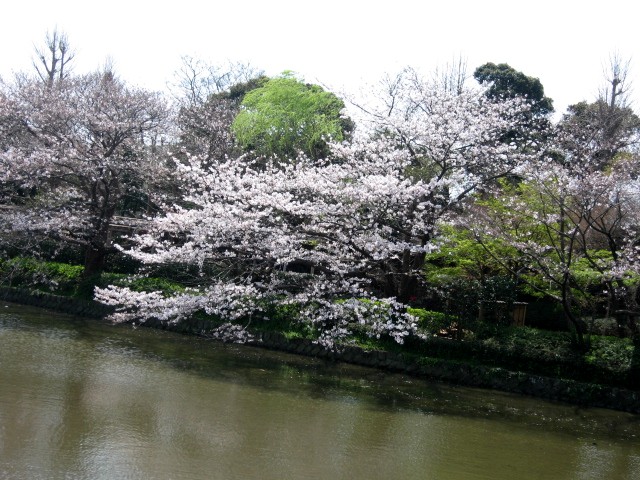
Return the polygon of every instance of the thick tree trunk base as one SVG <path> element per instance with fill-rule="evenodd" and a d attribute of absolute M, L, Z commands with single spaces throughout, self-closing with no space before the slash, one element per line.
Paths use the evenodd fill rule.
<path fill-rule="evenodd" d="M 85 251 L 85 256 L 83 276 L 86 279 L 91 278 L 103 272 L 104 264 L 106 253 L 103 249 L 95 249 L 90 247 Z"/>

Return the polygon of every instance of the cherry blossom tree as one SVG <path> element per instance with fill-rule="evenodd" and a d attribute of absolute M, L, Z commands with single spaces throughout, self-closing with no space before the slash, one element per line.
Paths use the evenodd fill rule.
<path fill-rule="evenodd" d="M 313 325 L 322 341 L 329 344 L 346 333 L 352 323 L 368 323 L 374 334 L 386 333 L 400 342 L 414 327 L 413 318 L 405 313 L 405 304 L 415 292 L 425 254 L 432 249 L 438 223 L 463 205 L 470 194 L 495 184 L 496 179 L 516 170 L 531 155 L 517 143 L 506 144 L 501 138 L 530 107 L 518 98 L 501 103 L 489 102 L 481 90 L 456 93 L 439 91 L 413 75 L 399 80 L 387 107 L 366 109 L 359 135 L 350 142 L 333 146 L 328 160 L 299 158 L 294 162 L 251 161 L 243 157 L 231 158 L 211 168 L 197 156 L 176 163 L 177 174 L 190 187 L 183 206 L 165 205 L 166 215 L 156 218 L 148 232 L 135 238 L 136 247 L 127 252 L 146 264 L 187 263 L 216 273 L 205 286 L 177 297 L 166 298 L 158 293 L 138 293 L 115 287 L 97 290 L 97 299 L 120 308 L 113 318 L 123 321 L 153 317 L 176 322 L 200 309 L 231 321 L 264 315 L 264 304 L 293 304 L 299 308 L 299 320 Z"/>
<path fill-rule="evenodd" d="M 554 143 L 549 146 L 550 156 L 525 166 L 519 173 L 521 181 L 516 185 L 506 185 L 499 197 L 483 202 L 458 221 L 465 227 L 469 226 L 490 255 L 531 289 L 557 301 L 562 307 L 567 320 L 576 333 L 578 343 L 585 349 L 583 316 L 600 311 L 608 316 L 627 308 L 636 309 L 634 282 L 637 275 L 638 253 L 637 249 L 640 220 L 640 186 L 638 182 L 637 159 L 630 153 L 621 157 L 605 172 L 592 163 L 593 152 L 597 153 L 598 145 L 591 142 L 591 135 L 578 135 L 560 125 L 557 129 Z M 516 254 L 516 259 L 505 256 L 505 245 Z M 632 318 L 632 330 L 637 330 Z"/>
<path fill-rule="evenodd" d="M 398 174 L 413 184 L 429 184 L 424 197 L 408 199 L 404 215 L 407 223 L 399 226 L 392 217 L 390 224 L 396 236 L 411 244 L 430 245 L 436 235 L 438 224 L 459 211 L 473 194 L 493 190 L 499 178 L 515 174 L 526 163 L 537 158 L 539 149 L 535 140 L 521 134 L 528 124 L 530 105 L 520 97 L 498 102 L 489 100 L 482 89 L 455 91 L 434 87 L 433 83 L 425 80 L 414 70 L 409 69 L 394 78 L 387 79 L 376 98 L 380 99 L 377 106 L 362 108 L 366 116 L 360 120 L 373 137 L 381 137 L 394 150 L 403 152 L 407 162 Z M 384 266 L 384 292 L 405 302 L 414 294 L 417 284 L 421 281 L 425 255 L 423 251 L 417 251 L 407 248 L 399 255 L 387 259 Z M 422 218 L 427 228 L 417 236 L 410 224 L 414 218 Z M 509 140 L 505 141 L 505 132 L 510 132 Z"/>
<path fill-rule="evenodd" d="M 20 76 L 12 84 L 2 84 L 0 95 L 0 181 L 5 186 L 3 203 L 12 207 L 3 209 L 0 218 L 3 231 L 55 239 L 82 245 L 85 253 L 85 276 L 90 276 L 101 270 L 104 259 L 110 248 L 110 229 L 114 216 L 129 195 L 145 195 L 159 177 L 158 171 L 162 166 L 155 156 L 150 155 L 162 131 L 168 112 L 164 102 L 157 94 L 127 86 L 110 71 L 65 78 L 51 85 Z"/>

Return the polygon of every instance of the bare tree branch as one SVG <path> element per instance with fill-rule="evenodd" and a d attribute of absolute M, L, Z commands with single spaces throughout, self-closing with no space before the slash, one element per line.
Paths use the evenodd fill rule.
<path fill-rule="evenodd" d="M 52 33 L 47 32 L 44 46 L 39 48 L 35 46 L 35 51 L 36 57 L 33 61 L 33 65 L 42 81 L 50 87 L 53 86 L 56 80 L 61 81 L 69 75 L 70 71 L 69 64 L 75 58 L 75 53 L 71 48 L 67 35 L 63 32 L 59 32 L 55 27 Z"/>

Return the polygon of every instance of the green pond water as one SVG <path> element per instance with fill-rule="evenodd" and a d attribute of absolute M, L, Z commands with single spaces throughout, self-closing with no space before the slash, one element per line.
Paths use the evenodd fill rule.
<path fill-rule="evenodd" d="M 113 325 L 0 301 L 0 479 L 439 479 L 611 479 L 640 480 L 640 416 L 600 409 L 587 409 L 491 391 L 453 387 L 400 375 L 237 345 L 230 345 L 143 328 Z"/>

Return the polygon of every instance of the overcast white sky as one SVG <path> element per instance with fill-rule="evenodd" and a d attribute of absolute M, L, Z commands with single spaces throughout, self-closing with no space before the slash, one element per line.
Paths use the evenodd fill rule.
<path fill-rule="evenodd" d="M 0 43 L 2 47 L 0 73 L 5 79 L 14 71 L 30 70 L 34 49 L 54 27 L 66 32 L 77 53 L 75 72 L 95 70 L 111 57 L 120 76 L 131 83 L 154 90 L 163 89 L 179 65 L 181 55 L 190 55 L 215 63 L 228 60 L 248 62 L 272 75 L 291 69 L 310 81 L 330 86 L 337 92 L 343 85 L 350 90 L 365 82 L 373 83 L 385 72 L 394 73 L 407 64 L 427 73 L 459 56 L 467 59 L 469 73 L 485 62 L 505 63 L 542 81 L 547 95 L 554 99 L 556 110 L 563 111 L 568 104 L 594 99 L 603 80 L 603 68 L 614 51 L 631 60 L 632 78 L 640 78 L 640 59 L 634 57 L 640 46 L 640 8 L 632 0 L 602 1 L 541 0 L 525 2 L 514 0 L 423 0 L 363 1 L 341 0 L 292 0 L 182 1 L 108 0 L 99 2 L 84 0 L 11 0 L 3 9 Z M 640 81 L 635 81 L 635 108 L 640 109 Z"/>

